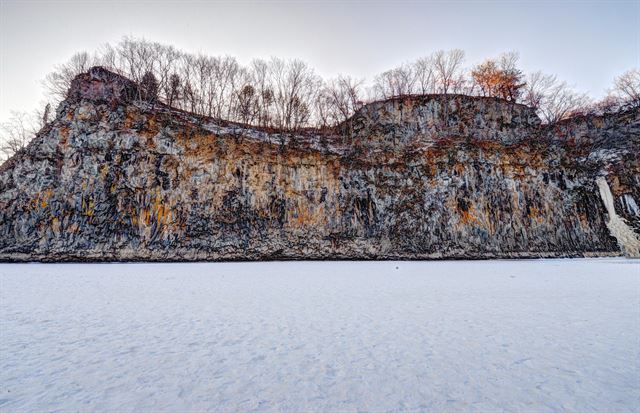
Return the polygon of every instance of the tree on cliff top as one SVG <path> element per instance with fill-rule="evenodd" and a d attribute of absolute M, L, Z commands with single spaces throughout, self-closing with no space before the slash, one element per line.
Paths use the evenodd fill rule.
<path fill-rule="evenodd" d="M 54 101 L 60 101 L 65 99 L 72 81 L 78 74 L 86 72 L 92 67 L 99 64 L 96 58 L 91 56 L 85 51 L 74 54 L 65 64 L 56 65 L 53 71 L 48 74 L 42 82 L 45 89 Z"/>
<path fill-rule="evenodd" d="M 527 78 L 526 84 L 523 86 L 522 103 L 535 109 L 544 121 L 548 123 L 553 123 L 577 113 L 584 112 L 590 103 L 590 99 L 585 94 L 577 92 L 566 83 L 559 81 L 555 75 L 549 75 L 538 71 L 530 74 Z"/>
<path fill-rule="evenodd" d="M 447 94 L 448 93 L 459 93 L 463 81 L 462 66 L 465 55 L 464 51 L 458 49 L 454 49 L 446 52 L 442 50 L 435 52 L 432 58 L 437 80 L 438 80 L 439 89 L 439 93 Z"/>
<path fill-rule="evenodd" d="M 170 107 L 173 107 L 174 102 L 180 98 L 181 78 L 177 73 L 170 74 L 169 81 L 165 89 L 165 93 L 167 97 L 167 102 Z"/>
<path fill-rule="evenodd" d="M 37 131 L 38 125 L 33 116 L 25 112 L 11 112 L 11 116 L 8 121 L 0 124 L 0 160 L 7 159 L 25 147 L 31 140 Z"/>
<path fill-rule="evenodd" d="M 614 93 L 622 99 L 624 103 L 628 104 L 634 107 L 640 107 L 640 69 L 635 68 L 624 73 L 615 79 L 614 84 Z"/>
<path fill-rule="evenodd" d="M 498 59 L 489 59 L 473 68 L 471 74 L 473 80 L 476 86 L 478 86 L 484 96 L 497 97 L 512 101 L 519 100 L 522 89 L 526 84 L 523 73 L 516 67 L 518 56 L 515 52 L 502 54 Z"/>
<path fill-rule="evenodd" d="M 155 75 L 151 72 L 146 72 L 143 76 L 140 85 L 141 99 L 153 103 L 157 100 L 158 97 L 159 85 Z"/>
<path fill-rule="evenodd" d="M 428 56 L 417 60 L 416 62 L 405 64 L 382 73 L 375 77 L 372 90 L 375 99 L 381 99 L 416 94 L 430 94 L 439 93 L 443 94 L 463 92 L 466 81 L 463 70 L 464 52 L 458 49 L 448 51 L 440 50 Z"/>
<path fill-rule="evenodd" d="M 114 46 L 106 45 L 93 55 L 83 52 L 73 55 L 69 62 L 58 66 L 46 77 L 44 84 L 54 105 L 64 99 L 72 79 L 95 65 L 99 65 L 129 78 L 141 85 L 140 98 L 163 101 L 171 106 L 205 116 L 291 130 L 307 126 L 328 126 L 338 124 L 353 114 L 360 101 L 364 101 L 362 82 L 355 88 L 335 80 L 322 80 L 304 61 L 273 58 L 267 60 L 257 59 L 244 67 L 232 56 L 211 56 L 187 53 L 170 46 L 141 39 L 125 38 Z M 455 49 L 447 51 L 440 50 L 429 55 L 384 72 L 375 77 L 370 89 L 370 101 L 414 94 L 458 94 L 494 96 L 534 107 L 546 122 L 552 122 L 582 110 L 587 99 L 553 76 L 534 73 L 525 78 L 517 66 L 517 53 L 509 53 L 487 61 L 466 72 L 464 68 L 464 51 Z M 616 79 L 615 89 L 605 106 L 618 100 L 640 106 L 640 71 L 634 69 Z"/>

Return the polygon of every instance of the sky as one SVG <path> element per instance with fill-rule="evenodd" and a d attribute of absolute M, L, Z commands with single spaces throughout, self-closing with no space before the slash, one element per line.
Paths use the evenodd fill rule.
<path fill-rule="evenodd" d="M 94 51 L 107 42 L 115 43 L 127 35 L 173 45 L 186 51 L 235 56 L 243 64 L 254 58 L 274 56 L 306 60 L 325 79 L 341 73 L 371 81 L 376 74 L 441 49 L 459 48 L 465 50 L 467 67 L 505 51 L 519 51 L 521 69 L 527 72 L 538 70 L 553 74 L 596 99 L 604 96 L 614 77 L 629 69 L 640 66 L 640 1 L 377 1 L 171 1 L 58 1 L 0 0 L 0 122 L 7 121 L 11 111 L 30 111 L 43 104 L 45 98 L 41 81 L 54 67 L 79 51 Z"/>

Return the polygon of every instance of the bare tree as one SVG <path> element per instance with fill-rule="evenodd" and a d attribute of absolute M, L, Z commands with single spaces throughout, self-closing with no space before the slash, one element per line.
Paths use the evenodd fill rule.
<path fill-rule="evenodd" d="M 361 105 L 360 89 L 362 85 L 363 81 L 359 80 L 343 75 L 339 75 L 338 77 L 329 81 L 325 87 L 326 95 L 328 99 L 329 113 L 329 118 L 333 124 L 345 121 L 354 114 Z"/>
<path fill-rule="evenodd" d="M 268 71 L 269 81 L 272 86 L 273 94 L 273 104 L 274 110 L 272 116 L 275 126 L 285 129 L 296 129 L 306 124 L 311 117 L 311 109 L 321 82 L 310 67 L 304 62 L 297 60 L 286 61 L 273 57 L 268 64 Z"/>
<path fill-rule="evenodd" d="M 34 137 L 38 127 L 36 119 L 28 113 L 24 112 L 17 112 L 13 111 L 8 121 L 0 124 L 0 153 L 3 158 L 7 159 L 25 147 Z"/>
<path fill-rule="evenodd" d="M 216 117 L 231 117 L 233 109 L 235 106 L 235 100 L 239 96 L 234 92 L 239 88 L 239 84 L 245 76 L 245 70 L 242 68 L 234 57 L 227 56 L 217 59 L 217 64 L 215 65 L 214 78 L 216 82 L 217 91 L 216 93 L 218 97 L 216 108 Z"/>
<path fill-rule="evenodd" d="M 547 96 L 551 93 L 552 89 L 559 83 L 555 75 L 548 75 L 538 71 L 530 74 L 527 78 L 521 98 L 521 102 L 536 109 L 539 109 Z"/>
<path fill-rule="evenodd" d="M 417 91 L 421 94 L 427 94 L 436 93 L 437 76 L 434 64 L 434 60 L 432 56 L 418 59 L 413 65 L 414 69 L 415 82 Z"/>
<path fill-rule="evenodd" d="M 286 104 L 284 128 L 297 129 L 305 125 L 311 117 L 311 107 L 321 83 L 320 79 L 306 63 L 300 60 L 295 59 L 288 62 L 287 67 L 286 85 L 284 97 Z"/>
<path fill-rule="evenodd" d="M 167 101 L 171 100 L 169 94 L 176 91 L 172 87 L 171 83 L 173 75 L 177 75 L 178 63 L 182 53 L 178 51 L 172 46 L 168 46 L 157 43 L 153 43 L 153 47 L 155 51 L 156 59 L 156 63 L 154 66 L 154 73 L 158 81 L 159 91 L 165 92 L 165 98 Z"/>
<path fill-rule="evenodd" d="M 635 108 L 640 107 L 640 69 L 631 69 L 614 79 L 614 85 L 607 95 L 601 99 L 590 104 L 586 109 L 586 113 L 599 115 L 613 113 L 630 107 Z"/>
<path fill-rule="evenodd" d="M 270 118 L 269 113 L 273 98 L 272 87 L 269 78 L 269 66 L 267 62 L 261 59 L 254 59 L 249 66 L 248 72 L 249 82 L 255 87 L 256 111 L 256 119 L 259 125 L 266 126 L 270 123 Z"/>
<path fill-rule="evenodd" d="M 247 124 L 252 123 L 257 113 L 257 107 L 258 107 L 255 88 L 251 85 L 247 84 L 248 85 L 243 86 L 238 93 L 237 102 L 237 116 L 240 122 Z"/>
<path fill-rule="evenodd" d="M 566 82 L 560 82 L 555 75 L 548 75 L 538 71 L 530 74 L 527 78 L 520 101 L 525 104 L 536 109 L 538 113 L 545 122 L 552 123 L 559 121 L 579 112 L 587 111 L 590 103 L 590 99 L 585 94 L 579 93 L 568 86 Z"/>
<path fill-rule="evenodd" d="M 262 126 L 271 126 L 275 125 L 275 117 L 272 109 L 275 103 L 275 94 L 272 88 L 265 88 L 260 94 L 260 99 L 264 110 L 262 113 Z"/>
<path fill-rule="evenodd" d="M 314 102 L 315 107 L 314 107 L 316 118 L 316 125 L 322 128 L 325 128 L 335 123 L 336 115 L 335 105 L 333 103 L 333 98 L 329 89 L 326 85 L 319 92 Z"/>
<path fill-rule="evenodd" d="M 158 53 L 158 48 L 151 42 L 141 39 L 137 39 L 129 37 L 125 37 L 116 47 L 118 59 L 116 63 L 120 70 L 137 83 L 141 82 L 144 75 L 149 72 L 154 74 L 159 60 Z"/>
<path fill-rule="evenodd" d="M 180 73 L 182 78 L 182 85 L 181 108 L 194 113 L 199 113 L 200 102 L 202 99 L 201 93 L 199 93 L 197 87 L 199 74 L 199 70 L 196 66 L 196 56 L 188 54 L 182 56 L 180 67 L 181 69 Z"/>
<path fill-rule="evenodd" d="M 201 115 L 287 129 L 296 129 L 303 126 L 336 124 L 349 118 L 359 107 L 363 90 L 362 83 L 344 75 L 324 83 L 305 62 L 295 60 L 271 59 L 267 61 L 258 59 L 245 68 L 231 56 L 216 57 L 186 53 L 169 46 L 141 39 L 125 37 L 114 46 L 107 44 L 92 56 L 85 52 L 76 54 L 67 62 L 58 66 L 43 81 L 53 104 L 64 99 L 74 77 L 96 64 L 128 77 L 142 85 L 138 98 L 149 98 L 162 100 L 169 105 Z M 413 94 L 448 93 L 479 94 L 522 102 L 537 109 L 543 119 L 551 122 L 567 116 L 585 105 L 586 97 L 575 92 L 552 76 L 536 72 L 528 76 L 525 84 L 522 73 L 517 67 L 518 55 L 512 52 L 487 61 L 475 67 L 471 73 L 471 82 L 463 68 L 464 52 L 456 49 L 448 51 L 438 51 L 428 56 L 384 72 L 374 78 L 369 93 L 369 99 L 380 99 Z M 640 107 L 640 70 L 634 69 L 616 79 L 612 98 L 598 106 L 599 110 L 613 110 L 613 97 Z"/>
<path fill-rule="evenodd" d="M 43 82 L 43 86 L 53 101 L 59 102 L 65 99 L 72 80 L 78 75 L 85 72 L 96 63 L 95 57 L 93 58 L 86 52 L 80 52 L 73 55 L 68 62 L 56 66 L 54 70 L 46 76 Z"/>
<path fill-rule="evenodd" d="M 172 73 L 169 78 L 169 80 L 165 88 L 165 92 L 167 103 L 170 107 L 173 107 L 175 101 L 179 100 L 180 96 L 181 78 L 177 73 Z"/>
<path fill-rule="evenodd" d="M 618 95 L 624 102 L 629 104 L 634 107 L 640 107 L 640 69 L 634 68 L 624 73 L 615 79 L 614 84 L 614 93 Z"/>
<path fill-rule="evenodd" d="M 539 111 L 547 123 L 553 123 L 566 118 L 585 109 L 589 103 L 589 98 L 584 94 L 580 94 L 569 87 L 565 81 L 552 87 L 543 99 L 539 107 Z"/>
<path fill-rule="evenodd" d="M 446 52 L 442 50 L 435 52 L 432 57 L 433 61 L 433 65 L 437 81 L 438 88 L 438 92 L 445 94 L 453 92 L 456 93 L 461 87 L 461 77 L 462 64 L 464 60 L 464 52 L 459 49 L 454 49 Z"/>
<path fill-rule="evenodd" d="M 374 78 L 374 92 L 378 98 L 383 99 L 400 96 L 409 95 L 414 93 L 414 87 L 416 79 L 413 67 L 410 65 L 406 64 L 399 67 L 386 71 Z"/>

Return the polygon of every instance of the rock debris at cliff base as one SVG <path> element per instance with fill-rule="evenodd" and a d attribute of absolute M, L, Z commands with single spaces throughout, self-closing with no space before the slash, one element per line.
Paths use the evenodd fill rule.
<path fill-rule="evenodd" d="M 542 125 L 532 109 L 497 99 L 450 95 L 412 96 L 367 104 L 347 122 L 329 131 L 306 130 L 295 133 L 262 129 L 211 119 L 204 119 L 157 104 L 135 101 L 135 84 L 98 67 L 75 79 L 68 97 L 58 108 L 56 120 L 43 129 L 29 146 L 0 167 L 0 260 L 238 260 L 301 259 L 390 259 L 599 256 L 629 253 L 608 227 L 610 217 L 596 182 L 601 176 L 611 190 L 614 210 L 632 238 L 640 235 L 640 111 L 636 109 L 605 116 L 578 117 L 553 125 Z"/>

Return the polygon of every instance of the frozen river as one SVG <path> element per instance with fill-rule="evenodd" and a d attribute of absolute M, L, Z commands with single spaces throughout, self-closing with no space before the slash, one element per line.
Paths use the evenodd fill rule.
<path fill-rule="evenodd" d="M 291 411 L 370 412 L 405 411 L 628 412 L 640 410 L 640 262 L 621 259 L 431 262 L 346 262 L 166 264 L 0 264 L 0 412 L 58 411 L 179 412 Z"/>

